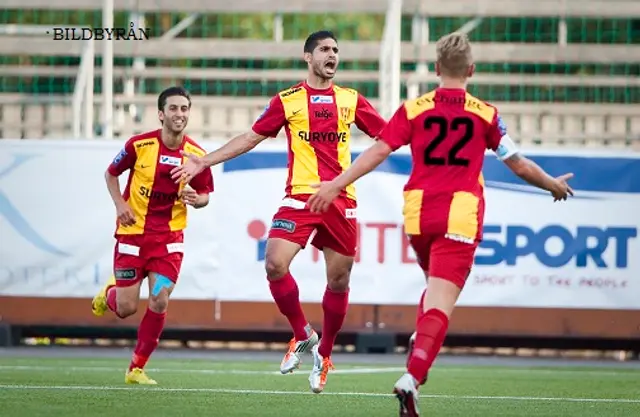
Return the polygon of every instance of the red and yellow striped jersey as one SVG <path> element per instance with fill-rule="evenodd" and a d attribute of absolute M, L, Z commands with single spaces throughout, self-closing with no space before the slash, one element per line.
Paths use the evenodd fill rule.
<path fill-rule="evenodd" d="M 130 172 L 123 196 L 130 206 L 136 218 L 135 225 L 127 227 L 117 224 L 115 235 L 134 235 L 150 233 L 164 233 L 184 230 L 187 225 L 187 208 L 179 199 L 179 194 L 183 188 L 183 184 L 176 184 L 170 173 L 173 168 L 181 165 L 186 158 L 179 154 L 181 150 L 199 156 L 204 156 L 207 152 L 193 140 L 185 135 L 181 146 L 177 149 L 168 149 L 161 140 L 161 129 L 131 137 L 107 169 L 110 174 L 117 177 L 129 168 Z M 211 170 L 206 169 L 191 180 L 189 185 L 199 194 L 212 193 L 214 188 Z"/>
<path fill-rule="evenodd" d="M 285 191 L 287 195 L 312 194 L 316 191 L 310 185 L 331 180 L 350 167 L 352 158 L 350 149 L 351 127 L 354 123 L 362 131 L 371 137 L 376 137 L 382 130 L 386 123 L 372 105 L 357 91 L 335 85 L 325 90 L 317 90 L 310 87 L 305 81 L 274 96 L 263 113 L 253 125 L 253 131 L 261 136 L 276 137 L 283 125 L 288 139 L 288 177 Z M 342 194 L 355 201 L 355 187 L 350 184 Z"/>
<path fill-rule="evenodd" d="M 495 107 L 470 95 L 463 89 L 438 88 L 414 100 L 408 100 L 398 109 L 380 136 L 394 151 L 404 145 L 410 145 L 412 156 L 412 171 L 404 189 L 404 212 L 406 233 L 414 235 L 427 233 L 442 234 L 454 239 L 470 242 L 481 239 L 484 211 L 484 181 L 481 173 L 486 149 L 497 150 L 506 134 L 506 127 Z"/>

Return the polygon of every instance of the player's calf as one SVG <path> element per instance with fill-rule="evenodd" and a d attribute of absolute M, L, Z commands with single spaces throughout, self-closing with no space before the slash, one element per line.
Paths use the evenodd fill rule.
<path fill-rule="evenodd" d="M 116 282 L 115 276 L 112 275 L 107 282 L 93 298 L 91 307 L 92 309 L 92 313 L 96 316 L 103 316 L 106 311 L 110 309 L 115 309 L 115 300 L 116 299 L 112 300 L 113 304 L 113 308 L 109 306 L 108 295 L 111 289 L 115 288 Z"/>
<path fill-rule="evenodd" d="M 409 368 L 409 364 L 413 351 L 415 344 L 417 333 L 415 332 L 410 336 L 409 340 L 407 352 L 406 367 Z M 428 377 L 428 371 L 427 373 L 423 379 L 416 385 L 416 389 L 423 385 L 427 383 Z"/>
<path fill-rule="evenodd" d="M 92 300 L 92 311 L 95 316 L 102 316 L 108 309 L 121 318 L 125 318 L 136 313 L 139 302 L 139 296 L 140 282 L 136 282 L 128 286 L 117 286 L 116 280 L 113 275 L 106 284 Z"/>
<path fill-rule="evenodd" d="M 339 253 L 329 248 L 325 247 L 323 251 L 325 256 L 327 271 L 327 286 L 322 300 L 323 316 L 323 322 L 322 337 L 319 347 L 319 352 L 322 357 L 330 358 L 338 334 L 342 327 L 347 314 L 349 302 L 349 292 L 350 274 L 353 264 L 353 258 Z"/>
<path fill-rule="evenodd" d="M 140 289 L 141 281 L 133 285 L 124 287 L 121 286 L 113 288 L 109 291 L 108 300 L 110 307 L 113 311 L 113 306 L 115 303 L 115 308 L 114 313 L 121 318 L 125 318 L 135 314 L 137 312 L 139 303 Z"/>
<path fill-rule="evenodd" d="M 294 278 L 289 271 L 289 267 L 293 259 L 301 248 L 300 244 L 283 239 L 270 237 L 267 242 L 265 261 L 265 270 L 269 284 L 269 288 L 273 298 L 279 310 L 288 320 L 295 336 L 289 342 L 288 349 L 283 358 L 280 365 L 280 370 L 282 374 L 290 373 L 300 366 L 302 354 L 307 352 L 318 343 L 318 336 L 306 319 L 299 298 L 299 288 Z"/>
<path fill-rule="evenodd" d="M 136 374 L 136 369 L 143 370 L 150 357 L 159 344 L 159 340 L 163 330 L 166 318 L 166 313 L 170 294 L 174 288 L 174 284 L 172 280 L 165 276 L 154 272 L 149 273 L 149 305 L 143 317 L 138 330 L 138 336 L 137 341 L 129 368 L 128 376 Z"/>
<path fill-rule="evenodd" d="M 137 311 L 139 302 L 137 298 L 135 299 L 122 296 L 120 292 L 116 290 L 115 292 L 116 296 L 116 309 L 115 313 L 121 318 L 125 318 L 135 314 Z"/>
<path fill-rule="evenodd" d="M 426 383 L 429 371 L 443 344 L 447 331 L 450 317 L 462 288 L 454 283 L 454 280 L 428 276 L 428 290 L 423 291 L 416 313 L 416 330 L 410 337 L 407 355 L 407 372 L 415 378 L 417 388 Z M 432 269 L 436 266 L 435 270 L 440 268 L 443 276 L 450 276 L 442 265 L 450 267 L 454 262 L 433 262 Z"/>

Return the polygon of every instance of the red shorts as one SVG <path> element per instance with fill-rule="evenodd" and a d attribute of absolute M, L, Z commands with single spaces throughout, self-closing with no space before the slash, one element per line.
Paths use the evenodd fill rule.
<path fill-rule="evenodd" d="M 431 277 L 440 278 L 452 282 L 462 290 L 471 270 L 474 259 L 475 252 L 479 242 L 470 243 L 466 243 L 450 239 L 442 235 L 431 234 L 433 235 L 409 235 L 410 243 L 416 254 L 418 263 L 423 270 Z"/>
<path fill-rule="evenodd" d="M 134 235 L 116 235 L 117 242 L 114 249 L 114 273 L 118 287 L 127 287 L 133 285 L 142 280 L 151 272 L 165 276 L 176 284 L 179 275 L 183 258 L 183 231 L 165 233 Z"/>
<path fill-rule="evenodd" d="M 326 247 L 346 256 L 354 257 L 356 253 L 357 239 L 356 201 L 345 197 L 338 197 L 325 213 L 313 213 L 305 206 L 310 194 L 285 197 L 282 201 L 280 208 L 273 217 L 271 226 L 268 236 L 270 238 L 278 238 L 297 243 L 304 249 L 314 231 L 316 232 L 311 242 L 312 245 L 321 250 Z"/>

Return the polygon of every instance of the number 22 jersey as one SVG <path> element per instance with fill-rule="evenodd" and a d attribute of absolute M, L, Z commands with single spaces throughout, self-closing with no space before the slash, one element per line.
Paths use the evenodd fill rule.
<path fill-rule="evenodd" d="M 444 235 L 451 239 L 472 244 L 481 241 L 484 214 L 484 183 L 482 172 L 485 150 L 492 149 L 501 161 L 510 157 L 518 151 L 506 131 L 506 127 L 495 107 L 472 96 L 463 89 L 438 88 L 414 100 L 407 100 L 396 112 L 380 135 L 380 139 L 385 141 L 394 151 L 404 145 L 410 145 L 412 156 L 412 171 L 404 189 L 404 210 L 405 232 L 410 235 L 431 234 Z"/>

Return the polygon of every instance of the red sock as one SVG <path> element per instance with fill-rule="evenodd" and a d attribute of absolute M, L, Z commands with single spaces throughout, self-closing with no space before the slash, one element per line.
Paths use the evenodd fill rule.
<path fill-rule="evenodd" d="M 416 311 L 416 321 L 415 328 L 417 329 L 420 321 L 423 316 L 424 316 L 425 312 L 423 306 L 426 297 L 426 293 L 427 289 L 425 288 L 422 293 Z M 412 355 L 408 354 L 406 360 L 406 365 L 407 369 L 408 369 L 411 356 Z M 414 346 L 415 344 L 415 339 L 414 341 Z"/>
<path fill-rule="evenodd" d="M 117 310 L 116 296 L 117 292 L 115 286 L 112 286 L 107 289 L 107 307 L 119 317 L 122 318 L 118 313 Z"/>
<path fill-rule="evenodd" d="M 424 301 L 426 297 L 426 294 L 427 290 L 425 287 L 425 289 L 422 293 L 416 312 L 416 324 L 415 326 L 417 330 L 418 326 L 418 325 L 422 317 L 423 317 L 425 313 L 423 307 Z"/>
<path fill-rule="evenodd" d="M 332 350 L 335 343 L 336 337 L 342 326 L 348 310 L 348 302 L 349 290 L 342 292 L 333 291 L 327 287 L 325 291 L 322 303 L 324 318 L 322 332 L 322 337 L 318 351 L 320 355 L 326 358 L 331 356 Z"/>
<path fill-rule="evenodd" d="M 299 292 L 297 284 L 295 280 L 288 271 L 283 277 L 277 280 L 269 280 L 269 288 L 279 310 L 288 320 L 294 333 L 296 341 L 305 340 L 310 336 L 310 327 L 304 315 L 299 299 Z"/>
<path fill-rule="evenodd" d="M 420 320 L 417 327 L 417 335 L 413 351 L 409 360 L 408 371 L 417 381 L 423 381 L 439 352 L 443 344 L 448 327 L 449 320 L 445 313 L 437 309 L 429 309 Z"/>
<path fill-rule="evenodd" d="M 138 331 L 138 339 L 132 358 L 129 369 L 130 370 L 134 368 L 144 368 L 149 358 L 158 345 L 160 336 L 163 330 L 165 321 L 166 313 L 157 313 L 147 308 L 146 312 L 140 324 Z"/>

